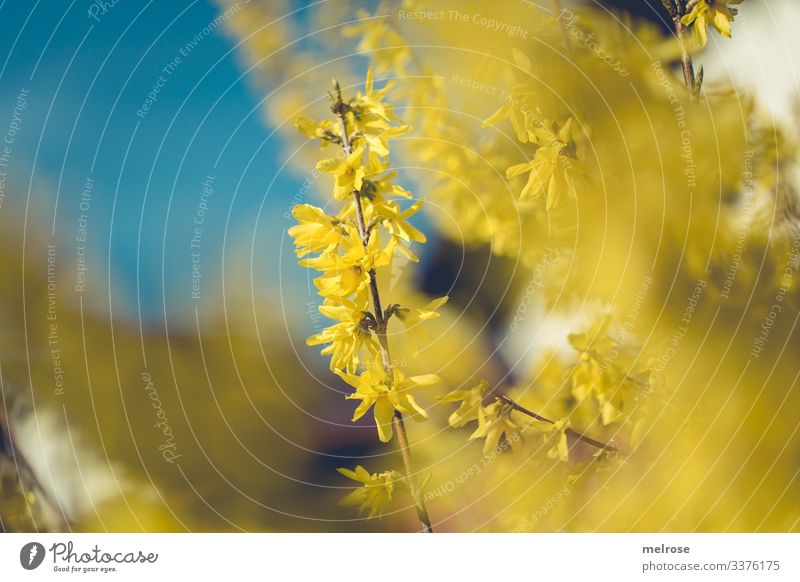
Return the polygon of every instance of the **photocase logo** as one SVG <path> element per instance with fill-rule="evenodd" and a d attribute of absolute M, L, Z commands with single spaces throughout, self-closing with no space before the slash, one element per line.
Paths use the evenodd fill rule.
<path fill-rule="evenodd" d="M 40 566 L 44 559 L 46 552 L 44 546 L 37 542 L 30 542 L 23 546 L 20 552 L 20 562 L 23 568 L 27 570 L 33 570 Z"/>

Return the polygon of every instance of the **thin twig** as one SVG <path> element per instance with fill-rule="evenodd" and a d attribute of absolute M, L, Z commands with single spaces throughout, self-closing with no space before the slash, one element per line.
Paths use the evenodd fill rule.
<path fill-rule="evenodd" d="M 393 424 L 398 436 L 398 442 L 409 484 L 409 488 L 414 502 L 418 517 L 424 532 L 433 533 L 432 527 L 425 503 L 417 482 L 411 461 L 410 447 L 402 413 L 396 409 L 393 414 Z M 391 358 L 387 336 L 388 319 L 383 311 L 377 283 L 376 271 L 373 269 L 368 272 L 370 289 L 375 321 L 375 332 L 380 348 L 383 370 L 392 379 L 392 371 Z M 347 157 L 352 153 L 352 146 L 347 129 L 346 108 L 337 87 L 336 100 L 332 109 L 339 117 L 342 129 L 342 146 Z M 359 191 L 354 189 L 352 193 L 356 212 L 357 224 L 365 251 L 368 246 L 370 231 L 365 222 Z"/>
<path fill-rule="evenodd" d="M 676 34 L 680 44 L 681 50 L 681 63 L 684 79 L 684 83 L 689 90 L 692 98 L 696 98 L 699 90 L 694 70 L 693 62 L 686 48 L 685 35 L 686 30 L 682 22 L 682 18 L 685 13 L 685 7 L 682 1 L 678 0 L 673 4 L 672 0 L 661 0 L 673 21 Z"/>
<path fill-rule="evenodd" d="M 550 424 L 555 426 L 555 421 L 551 420 L 523 407 L 511 399 L 504 395 L 494 395 L 495 399 L 502 403 L 507 405 L 513 409 L 536 420 Z M 568 427 L 565 433 L 580 441 L 602 450 L 613 452 L 621 452 L 621 450 L 611 445 L 591 438 Z"/>

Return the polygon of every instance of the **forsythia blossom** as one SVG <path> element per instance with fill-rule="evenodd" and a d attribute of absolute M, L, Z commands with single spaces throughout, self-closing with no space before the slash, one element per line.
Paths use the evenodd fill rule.
<path fill-rule="evenodd" d="M 740 4 L 743 0 L 695 0 L 686 6 L 692 8 L 681 20 L 684 25 L 691 27 L 695 41 L 703 47 L 707 42 L 707 28 L 711 26 L 724 36 L 730 38 L 731 34 L 731 23 L 734 19 L 738 9 L 732 5 Z"/>
<path fill-rule="evenodd" d="M 376 474 L 371 474 L 363 467 L 359 465 L 353 470 L 338 468 L 339 473 L 363 485 L 340 500 L 340 505 L 347 506 L 358 506 L 360 514 L 366 512 L 370 518 L 384 514 L 391 505 L 395 488 L 403 485 L 402 477 L 397 471 L 391 470 Z"/>
<path fill-rule="evenodd" d="M 331 369 L 342 369 L 354 371 L 360 361 L 359 356 L 363 348 L 367 349 L 369 355 L 374 356 L 379 352 L 379 347 L 369 327 L 369 317 L 367 312 L 358 312 L 353 302 L 344 299 L 338 304 L 326 304 L 319 307 L 320 313 L 329 318 L 340 322 L 327 328 L 322 332 L 309 337 L 307 341 L 308 345 L 329 344 L 321 351 L 322 355 L 331 355 Z"/>
<path fill-rule="evenodd" d="M 509 167 L 506 172 L 507 178 L 511 179 L 529 171 L 528 180 L 520 195 L 521 200 L 530 197 L 536 198 L 546 193 L 546 208 L 550 209 L 556 206 L 563 194 L 567 193 L 575 198 L 576 194 L 575 179 L 580 168 L 579 163 L 573 152 L 574 146 L 571 141 L 573 120 L 570 119 L 559 128 L 555 125 L 538 125 L 528 130 L 528 140 L 538 145 L 533 158 L 528 162 Z"/>
<path fill-rule="evenodd" d="M 366 10 L 361 9 L 356 12 L 356 16 L 359 20 L 358 24 L 347 26 L 342 30 L 345 37 L 362 37 L 356 49 L 361 53 L 372 55 L 377 69 L 379 73 L 394 70 L 399 77 L 405 75 L 405 64 L 409 59 L 411 51 L 404 38 L 387 23 L 385 18 L 374 19 Z"/>
<path fill-rule="evenodd" d="M 555 444 L 548 450 L 547 455 L 550 458 L 557 459 L 566 463 L 569 459 L 569 446 L 567 434 L 567 430 L 569 427 L 569 420 L 558 420 L 545 431 L 554 434 Z M 546 440 L 548 435 L 544 435 Z"/>
<path fill-rule="evenodd" d="M 320 169 L 333 181 L 333 203 L 295 208 L 299 224 L 291 230 L 304 266 L 320 270 L 316 284 L 323 299 L 321 311 L 330 321 L 310 338 L 350 386 L 355 420 L 375 422 L 381 441 L 398 431 L 395 413 L 421 418 L 427 409 L 423 384 L 411 380 L 394 342 L 403 375 L 385 369 L 383 343 L 397 333 L 424 331 L 442 301 L 398 305 L 382 300 L 382 314 L 371 305 L 374 274 L 384 283 L 396 257 L 415 261 L 426 236 L 411 224 L 423 203 L 400 186 L 389 159 L 397 139 L 415 127 L 408 153 L 432 171 L 419 173 L 419 184 L 442 212 L 431 213 L 438 229 L 458 244 L 483 246 L 515 263 L 515 281 L 530 281 L 522 297 L 505 295 L 497 307 L 514 307 L 517 339 L 540 328 L 531 306 L 571 319 L 578 302 L 603 305 L 618 320 L 612 332 L 609 318 L 571 335 L 549 353 L 526 352 L 534 361 L 530 371 L 513 362 L 513 379 L 491 360 L 480 372 L 493 380 L 450 393 L 443 401 L 454 403 L 449 425 L 471 429 L 442 435 L 460 449 L 458 458 L 432 439 L 420 459 L 434 459 L 444 493 L 453 482 L 460 486 L 456 494 L 427 497 L 463 516 L 461 504 L 470 489 L 493 501 L 515 499 L 515 508 L 497 517 L 497 528 L 524 525 L 524 529 L 563 527 L 550 502 L 560 503 L 541 476 L 559 488 L 564 474 L 609 452 L 640 447 L 660 460 L 643 473 L 638 462 L 627 463 L 599 488 L 597 479 L 583 478 L 569 486 L 584 489 L 572 498 L 582 509 L 566 508 L 571 527 L 595 527 L 607 507 L 622 507 L 637 495 L 657 515 L 648 491 L 669 482 L 671 497 L 692 500 L 682 511 L 661 502 L 663 522 L 691 528 L 698 509 L 707 523 L 740 524 L 759 511 L 718 502 L 719 487 L 728 487 L 728 474 L 741 469 L 741 455 L 719 450 L 720 438 L 703 439 L 708 430 L 696 411 L 730 400 L 730 383 L 711 381 L 696 362 L 729 346 L 731 327 L 718 327 L 708 316 L 722 289 L 727 317 L 741 307 L 743 329 L 757 330 L 775 298 L 797 291 L 797 185 L 784 179 L 794 171 L 795 152 L 782 151 L 780 127 L 760 121 L 756 101 L 741 91 L 716 89 L 701 96 L 702 74 L 692 75 L 690 44 L 706 45 L 710 26 L 728 38 L 740 0 L 664 0 L 689 42 L 680 42 L 646 22 L 618 18 L 602 10 L 571 5 L 551 19 L 503 4 L 498 19 L 523 22 L 537 42 L 521 42 L 480 26 L 469 29 L 449 18 L 420 27 L 400 16 L 414 0 L 398 0 L 359 11 L 344 32 L 378 71 L 404 79 L 399 92 L 405 107 L 392 109 L 386 102 L 391 84 L 376 83 L 370 73 L 363 89 L 328 120 L 297 120 L 300 133 L 326 147 Z M 369 473 L 357 467 L 359 489 L 347 498 L 375 516 L 397 495 L 398 473 Z M 458 351 L 460 362 L 448 352 L 444 333 L 434 349 L 426 345 L 425 361 L 438 360 L 441 375 L 457 387 L 459 369 L 483 361 Z M 665 445 L 678 465 L 684 460 L 678 440 L 705 456 L 698 479 L 673 479 Z M 480 448 L 459 446 L 465 438 L 481 439 L 486 458 L 478 466 L 501 477 L 460 487 L 476 473 L 452 479 L 468 466 L 463 456 L 479 454 Z M 712 436 L 727 422 L 736 431 L 782 406 L 782 395 L 742 419 L 718 417 Z M 676 392 L 684 407 L 659 388 L 684 366 L 686 382 L 708 390 Z M 425 48 L 436 33 L 460 50 L 450 51 L 447 71 L 437 70 L 442 61 Z M 702 278 L 709 286 L 702 299 L 688 313 L 678 291 Z M 644 527 L 640 512 L 616 512 L 605 527 Z M 471 342 L 476 330 L 448 324 L 455 340 L 495 347 L 495 342 Z M 768 431 L 776 450 L 784 450 L 788 432 Z M 476 1 L 449 3 L 474 15 L 485 6 Z M 680 59 L 689 95 L 678 90 Z M 684 333 L 674 330 L 681 317 L 692 321 Z M 748 359 L 748 377 L 759 365 L 757 355 Z M 762 486 L 763 472 L 754 467 L 755 490 Z M 669 427 L 683 438 L 658 438 Z M 769 375 L 787 369 L 769 362 Z M 500 454 L 516 444 L 523 454 Z M 475 59 L 476 43 L 488 57 Z M 515 390 L 527 403 L 508 398 Z M 570 463 L 549 471 L 548 463 Z"/>
<path fill-rule="evenodd" d="M 406 377 L 396 368 L 392 370 L 393 377 L 390 381 L 382 369 L 371 368 L 359 375 L 337 372 L 347 383 L 356 388 L 356 392 L 350 394 L 347 398 L 361 401 L 353 416 L 353 421 L 359 420 L 372 406 L 379 437 L 382 442 L 388 442 L 393 436 L 392 424 L 394 411 L 411 414 L 417 413 L 423 417 L 427 417 L 426 412 L 417 403 L 413 395 L 413 391 L 420 387 L 432 385 L 439 382 L 439 377 L 433 374 Z"/>
<path fill-rule="evenodd" d="M 413 201 L 403 208 L 398 200 L 411 198 L 411 194 L 393 182 L 397 174 L 388 166 L 389 142 L 411 129 L 396 117 L 390 104 L 383 102 L 393 83 L 376 89 L 371 69 L 367 75 L 364 92 L 347 101 L 343 101 L 338 83 L 330 105 L 337 121 L 317 121 L 301 118 L 295 125 L 303 135 L 341 148 L 343 156 L 321 160 L 316 167 L 321 172 L 331 174 L 334 179 L 332 198 L 343 203 L 335 216 L 309 204 L 296 205 L 292 213 L 299 223 L 290 229 L 301 265 L 322 272 L 313 282 L 323 299 L 319 313 L 336 322 L 307 339 L 308 345 L 323 345 L 322 354 L 331 356 L 330 368 L 356 390 L 346 398 L 360 401 L 353 415 L 354 423 L 371 409 L 381 442 L 391 441 L 396 423 L 403 432 L 402 414 L 427 417 L 414 395 L 417 389 L 439 383 L 438 375 L 426 374 L 407 377 L 390 362 L 387 330 L 392 316 L 411 327 L 438 316 L 436 309 L 446 302 L 446 296 L 420 308 L 389 304 L 383 310 L 379 296 L 378 273 L 400 255 L 414 261 L 418 260 L 407 244 L 425 242 L 426 236 L 407 221 L 422 207 L 422 200 Z M 394 483 L 400 477 L 394 470 L 371 475 L 360 466 L 354 471 L 339 469 L 343 474 L 365 485 L 345 498 L 344 503 L 358 505 L 372 516 L 381 512 L 391 500 Z M 411 484 L 412 489 L 421 521 L 430 529 L 426 512 Z"/>
<path fill-rule="evenodd" d="M 488 394 L 489 384 L 484 381 L 480 381 L 473 387 L 466 390 L 455 390 L 443 398 L 441 402 L 460 402 L 459 408 L 449 416 L 449 423 L 454 428 L 459 428 L 473 421 L 478 421 L 478 428 L 470 435 L 469 440 L 484 438 L 483 454 L 488 454 L 495 450 L 503 439 L 510 444 L 513 450 L 517 450 L 521 440 L 521 425 L 517 424 L 511 417 L 513 409 L 503 402 L 493 400 Z M 491 399 L 488 404 L 484 403 L 487 396 Z"/>
<path fill-rule="evenodd" d="M 606 315 L 599 320 L 586 332 L 568 335 L 568 339 L 573 349 L 579 353 L 578 360 L 569 375 L 572 395 L 579 401 L 588 398 L 594 398 L 600 408 L 602 425 L 608 425 L 620 421 L 624 416 L 623 411 L 632 409 L 640 392 L 649 390 L 653 380 L 651 371 L 639 363 L 637 350 L 627 348 L 608 335 L 612 317 Z"/>

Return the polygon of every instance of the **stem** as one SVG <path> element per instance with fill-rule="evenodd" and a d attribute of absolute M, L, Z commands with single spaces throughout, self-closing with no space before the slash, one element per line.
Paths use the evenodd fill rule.
<path fill-rule="evenodd" d="M 511 399 L 503 395 L 495 395 L 495 399 L 517 411 L 537 420 L 553 425 L 555 422 L 521 406 Z M 611 452 L 621 452 L 618 448 L 613 446 L 591 438 L 568 427 L 565 433 L 576 439 L 599 449 Z"/>
<path fill-rule="evenodd" d="M 671 0 L 662 0 L 662 2 L 672 18 L 677 36 L 681 47 L 681 62 L 685 85 L 690 91 L 692 98 L 695 99 L 698 91 L 694 69 L 693 62 L 686 49 L 685 42 L 685 28 L 681 20 L 685 12 L 683 3 L 679 0 L 673 5 Z"/>
<path fill-rule="evenodd" d="M 418 485 L 411 461 L 410 448 L 402 413 L 396 409 L 393 414 L 393 424 L 398 437 L 399 446 L 412 497 L 420 523 L 424 532 L 433 533 L 432 527 L 422 493 Z M 384 372 L 391 378 L 393 375 L 387 333 L 388 321 L 382 308 L 377 282 L 376 270 L 372 269 L 368 272 L 371 297 L 376 322 L 375 331 L 379 343 Z M 342 146 L 347 157 L 352 153 L 352 147 L 347 129 L 346 114 L 340 95 L 337 95 L 337 100 L 334 106 L 334 111 L 339 117 L 342 129 Z M 364 249 L 368 247 L 369 233 L 365 221 L 359 191 L 353 190 L 353 199 L 355 207 L 358 227 Z"/>
<path fill-rule="evenodd" d="M 397 432 L 400 449 L 405 469 L 409 479 L 412 497 L 415 501 L 415 506 L 419 520 L 425 533 L 433 533 L 433 531 L 423 496 L 417 485 L 415 477 L 413 476 L 409 444 L 402 414 L 395 409 L 393 420 L 394 426 Z"/>

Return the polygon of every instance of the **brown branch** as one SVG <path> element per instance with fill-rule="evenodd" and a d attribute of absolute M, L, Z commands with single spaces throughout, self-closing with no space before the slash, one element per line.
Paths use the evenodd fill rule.
<path fill-rule="evenodd" d="M 685 41 L 685 36 L 686 29 L 682 22 L 682 18 L 685 13 L 685 4 L 680 0 L 676 0 L 673 5 L 672 0 L 661 0 L 673 21 L 675 31 L 681 47 L 681 64 L 685 85 L 689 90 L 692 98 L 696 99 L 698 95 L 700 88 L 694 69 L 693 62 L 686 48 Z"/>
<path fill-rule="evenodd" d="M 536 420 L 550 424 L 555 426 L 555 421 L 549 419 L 521 406 L 511 399 L 504 395 L 494 395 L 494 398 L 498 401 L 509 406 L 514 410 L 526 415 Z M 568 427 L 565 433 L 580 441 L 602 450 L 613 452 L 621 452 L 620 449 L 611 445 L 591 438 Z"/>
<path fill-rule="evenodd" d="M 399 446 L 412 497 L 423 531 L 433 533 L 432 527 L 423 496 L 416 479 L 411 461 L 410 447 L 402 413 L 396 409 L 393 414 L 393 424 L 397 433 Z M 380 347 L 383 369 L 388 376 L 392 379 L 392 371 L 391 358 L 387 336 L 388 318 L 383 310 L 377 283 L 376 271 L 373 269 L 368 272 L 371 297 L 375 320 L 375 333 Z M 348 132 L 346 119 L 347 105 L 341 100 L 341 93 L 337 84 L 336 88 L 337 92 L 332 110 L 340 119 L 342 131 L 342 145 L 345 155 L 349 156 L 352 152 L 352 146 Z M 367 250 L 370 232 L 365 222 L 359 191 L 354 189 L 352 193 L 356 212 L 357 223 L 363 246 Z"/>
<path fill-rule="evenodd" d="M 415 502 L 415 506 L 420 523 L 425 533 L 433 533 L 432 527 L 422 493 L 418 486 L 413 472 L 410 453 L 410 448 L 402 414 L 399 411 L 395 410 L 393 418 L 393 422 L 397 433 L 399 446 L 405 469 L 408 476 L 412 497 Z"/>

